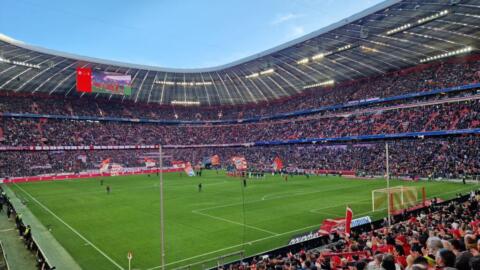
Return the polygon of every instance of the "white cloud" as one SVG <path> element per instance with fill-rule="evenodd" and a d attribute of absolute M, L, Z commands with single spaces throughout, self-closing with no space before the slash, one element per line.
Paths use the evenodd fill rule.
<path fill-rule="evenodd" d="M 278 14 L 270 23 L 270 25 L 278 25 L 291 20 L 299 18 L 305 15 L 301 14 L 297 14 L 289 13 L 287 14 Z"/>
<path fill-rule="evenodd" d="M 287 33 L 287 38 L 290 39 L 295 38 L 301 36 L 305 34 L 305 30 L 303 26 L 294 26 L 290 28 L 289 29 Z"/>

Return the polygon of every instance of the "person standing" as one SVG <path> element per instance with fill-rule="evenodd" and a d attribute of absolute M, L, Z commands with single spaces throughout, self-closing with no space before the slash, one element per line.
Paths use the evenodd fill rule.
<path fill-rule="evenodd" d="M 202 183 L 199 183 L 198 186 L 198 191 L 201 192 L 202 190 Z"/>
<path fill-rule="evenodd" d="M 111 190 L 110 186 L 108 185 L 107 184 L 106 189 L 107 194 L 110 194 Z"/>
<path fill-rule="evenodd" d="M 437 269 L 448 270 L 456 270 L 455 266 L 456 258 L 455 254 L 451 251 L 447 249 L 443 248 L 437 252 L 437 253 L 435 257 L 437 266 Z"/>

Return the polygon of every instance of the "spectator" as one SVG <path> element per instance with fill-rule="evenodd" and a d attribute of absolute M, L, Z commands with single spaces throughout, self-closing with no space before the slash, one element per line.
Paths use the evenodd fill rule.
<path fill-rule="evenodd" d="M 436 256 L 436 260 L 437 268 L 439 268 L 445 270 L 456 270 L 455 265 L 456 257 L 454 253 L 448 249 L 442 248 L 437 252 Z"/>

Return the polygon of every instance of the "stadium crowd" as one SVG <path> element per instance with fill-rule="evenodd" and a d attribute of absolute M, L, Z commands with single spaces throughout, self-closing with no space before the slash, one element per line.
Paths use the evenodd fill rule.
<path fill-rule="evenodd" d="M 355 110 L 323 113 L 310 117 L 245 124 L 213 125 L 165 125 L 103 121 L 87 121 L 0 117 L 0 146 L 10 146 L 150 145 L 156 144 L 169 145 L 224 144 L 307 138 L 327 138 L 379 134 L 476 128 L 480 128 L 480 99 L 473 98 L 467 101 L 422 105 L 399 108 L 391 104 L 367 110 Z M 355 270 L 480 270 L 480 233 L 479 194 L 464 203 L 453 203 L 443 206 L 432 205 L 424 212 L 392 226 L 369 232 L 355 233 L 325 251 L 308 251 L 272 258 L 258 258 L 246 264 L 231 265 L 230 269 L 275 269 L 292 270 L 296 269 Z M 179 107 L 125 103 L 113 101 L 35 96 L 7 93 L 0 94 L 0 113 L 5 112 L 83 116 L 105 116 L 138 118 L 196 120 L 237 119 L 255 116 L 263 116 L 361 100 L 384 97 L 479 82 L 480 61 L 472 62 L 449 62 L 426 65 L 382 76 L 339 85 L 319 91 L 313 90 L 282 101 L 274 101 L 271 106 L 251 105 L 228 107 Z M 199 163 L 206 157 L 219 156 L 224 167 L 233 156 L 244 156 L 251 171 L 270 171 L 274 157 L 282 158 L 287 171 L 321 170 L 354 171 L 360 176 L 385 175 L 385 141 L 369 142 L 336 144 L 283 145 L 266 147 L 250 147 L 165 149 L 165 166 L 170 166 L 177 160 Z M 480 148 L 480 135 L 465 136 L 388 141 L 390 152 L 390 173 L 396 176 L 440 178 L 459 178 L 480 175 L 480 160 L 477 153 Z M 156 158 L 154 150 L 58 150 L 54 151 L 5 151 L 0 153 L 0 178 L 97 170 L 104 159 L 108 159 L 124 167 L 145 167 L 145 158 Z M 28 243 L 31 236 L 24 236 L 25 227 L 20 230 Z M 326 252 L 337 254 L 327 257 Z"/>
<path fill-rule="evenodd" d="M 271 171 L 274 158 L 280 156 L 286 170 L 291 172 L 309 170 L 355 171 L 359 176 L 385 175 L 385 142 L 364 142 L 362 143 L 290 145 L 263 147 L 206 148 L 164 149 L 164 166 L 171 166 L 173 161 L 187 161 L 193 164 L 201 163 L 204 158 L 218 155 L 223 166 L 227 165 L 233 156 L 245 156 L 249 169 L 256 171 Z M 392 175 L 405 177 L 460 178 L 464 176 L 473 177 L 480 174 L 480 161 L 477 156 L 480 148 L 480 136 L 463 136 L 446 138 L 432 138 L 413 140 L 397 140 L 388 142 L 390 151 L 390 170 Z M 145 158 L 158 160 L 158 153 L 154 150 L 78 150 L 72 151 L 59 150 L 55 151 L 9 151 L 0 156 L 0 177 L 28 176 L 51 173 L 77 172 L 98 169 L 103 160 L 110 158 L 113 163 L 117 163 L 124 167 L 145 167 Z"/>
<path fill-rule="evenodd" d="M 267 255 L 258 257 L 246 262 L 231 264 L 226 269 L 222 267 L 218 269 L 244 270 L 248 269 L 263 270 L 341 270 L 431 270 L 435 269 L 448 270 L 480 270 L 480 213 L 479 209 L 480 193 L 472 192 L 467 202 L 452 201 L 445 205 L 434 203 L 419 213 L 410 213 L 396 218 L 401 221 L 394 223 L 391 227 L 385 226 L 379 229 L 353 233 L 348 237 L 341 231 L 334 232 L 331 236 L 334 242 L 322 248 L 307 251 L 303 250 L 294 254 L 290 253 L 273 257 Z"/>
<path fill-rule="evenodd" d="M 245 124 L 213 125 L 163 125 L 143 123 L 125 123 L 106 121 L 83 121 L 44 119 L 12 118 L 3 117 L 0 121 L 0 146 L 63 145 L 128 145 L 151 144 L 178 145 L 244 143 L 260 141 L 283 140 L 305 138 L 328 138 L 364 135 L 461 129 L 480 127 L 480 103 L 478 99 L 455 103 L 449 103 L 392 109 L 386 108 L 371 110 L 364 112 L 338 113 L 332 112 L 327 115 L 309 118 L 282 120 Z"/>
<path fill-rule="evenodd" d="M 85 97 L 80 98 L 76 97 L 67 98 L 63 96 L 49 95 L 43 96 L 4 92 L 0 96 L 0 113 L 4 112 L 86 116 L 102 116 L 178 120 L 202 120 L 235 119 L 263 116 L 314 108 L 329 105 L 341 104 L 360 100 L 387 97 L 448 87 L 480 82 L 480 62 L 475 60 L 475 56 L 468 60 L 457 59 L 453 61 L 423 65 L 374 78 L 370 78 L 346 83 L 339 84 L 331 88 L 307 90 L 299 94 L 281 100 L 273 101 L 267 106 L 263 104 L 249 104 L 241 106 L 184 107 L 152 104 L 140 104 L 103 99 L 96 99 Z"/>
<path fill-rule="evenodd" d="M 262 141 L 301 139 L 306 138 L 334 138 L 351 136 L 476 128 L 480 128 L 480 98 L 474 90 L 452 96 L 469 99 L 455 102 L 450 95 L 438 95 L 425 99 L 403 100 L 380 106 L 351 108 L 340 111 L 329 111 L 310 116 L 250 123 L 211 125 L 165 125 L 144 123 L 82 120 L 63 120 L 40 118 L 0 117 L 0 146 L 79 146 L 102 145 L 181 145 L 246 143 Z M 379 97 L 383 97 L 479 82 L 479 61 L 455 61 L 420 66 L 379 77 L 336 86 L 330 89 L 309 92 L 270 106 L 177 108 L 144 104 L 117 103 L 104 100 L 76 99 L 59 99 L 53 96 L 25 96 L 5 92 L 0 95 L 0 112 L 94 116 L 141 117 L 155 119 L 172 119 L 171 114 L 176 114 L 179 119 L 217 119 L 220 113 L 225 120 L 252 116 L 267 115 Z M 282 157 L 290 169 L 320 169 L 353 170 L 362 175 L 382 175 L 384 170 L 384 147 L 382 143 L 353 143 L 345 145 L 284 146 L 257 148 L 250 150 L 242 148 L 221 148 L 176 150 L 171 152 L 172 159 L 198 162 L 200 157 L 217 154 L 225 161 L 241 150 L 254 170 L 267 170 L 275 154 Z M 475 157 L 475 149 L 479 149 L 479 138 L 475 136 L 408 141 L 402 140 L 392 142 L 392 174 L 416 176 L 457 177 L 466 174 L 479 175 L 479 161 Z M 138 156 L 142 154 L 125 151 L 66 151 L 32 152 L 9 151 L 6 155 L 0 155 L 0 177 L 6 177 L 80 171 L 97 168 L 102 159 L 111 157 L 124 167 L 144 166 Z"/>

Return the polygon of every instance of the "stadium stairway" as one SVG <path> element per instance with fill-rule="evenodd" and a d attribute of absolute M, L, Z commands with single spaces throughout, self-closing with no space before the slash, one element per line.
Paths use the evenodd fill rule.
<path fill-rule="evenodd" d="M 6 207 L 4 206 L 3 212 L 0 212 L 0 240 L 3 246 L 3 252 L 5 256 L 8 266 L 10 270 L 33 270 L 37 269 L 36 264 L 36 260 L 35 255 L 26 248 L 23 240 L 19 236 L 19 234 L 15 227 L 15 223 L 14 218 L 8 219 L 6 213 Z"/>

